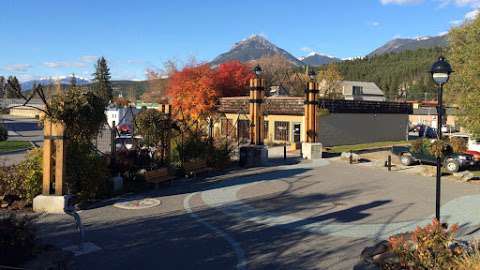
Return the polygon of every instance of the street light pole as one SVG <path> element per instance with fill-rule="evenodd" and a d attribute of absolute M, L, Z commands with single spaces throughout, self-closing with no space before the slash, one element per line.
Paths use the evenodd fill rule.
<path fill-rule="evenodd" d="M 436 161 L 436 212 L 435 210 L 436 215 L 435 215 L 437 220 L 440 221 L 440 211 L 441 189 L 441 175 L 442 161 L 440 156 L 437 156 Z M 443 101 L 442 103 L 443 95 L 443 84 L 440 84 L 438 91 L 437 103 L 437 139 L 440 140 L 442 139 L 443 109 Z"/>
<path fill-rule="evenodd" d="M 446 61 L 444 57 L 440 57 L 437 62 L 432 65 L 430 73 L 431 73 L 433 79 L 438 86 L 437 107 L 437 140 L 442 140 L 442 130 L 444 110 L 443 105 L 443 88 L 444 84 L 448 82 L 450 74 L 453 72 L 450 64 Z M 435 215 L 436 219 L 440 222 L 440 211 L 441 189 L 441 176 L 442 160 L 440 156 L 436 156 L 436 192 Z"/>

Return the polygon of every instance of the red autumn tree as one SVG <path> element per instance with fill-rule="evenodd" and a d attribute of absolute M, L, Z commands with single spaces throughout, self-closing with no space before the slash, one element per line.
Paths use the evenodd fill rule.
<path fill-rule="evenodd" d="M 193 118 L 195 119 L 207 112 L 212 110 L 219 95 L 216 80 L 216 72 L 207 64 L 203 64 L 197 65 L 193 64 L 184 68 L 180 71 L 174 72 L 170 77 L 167 88 L 167 95 L 169 96 L 174 112 L 178 114 L 181 110 L 184 116 Z"/>
<path fill-rule="evenodd" d="M 223 63 L 218 66 L 216 79 L 218 88 L 221 96 L 227 97 L 232 96 L 244 96 L 248 94 L 249 79 L 253 77 L 253 74 L 251 68 L 248 64 L 244 64 L 236 60 Z"/>

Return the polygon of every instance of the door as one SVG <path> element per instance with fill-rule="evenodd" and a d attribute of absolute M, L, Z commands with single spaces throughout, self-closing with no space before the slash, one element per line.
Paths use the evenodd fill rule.
<path fill-rule="evenodd" d="M 301 124 L 297 123 L 296 122 L 293 126 L 293 135 L 294 143 L 299 143 L 301 140 Z"/>

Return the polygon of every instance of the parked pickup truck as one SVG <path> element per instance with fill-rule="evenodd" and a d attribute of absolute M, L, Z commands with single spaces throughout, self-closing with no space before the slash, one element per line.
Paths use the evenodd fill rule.
<path fill-rule="evenodd" d="M 403 165 L 408 166 L 412 165 L 416 163 L 434 164 L 436 163 L 436 159 L 433 155 L 426 151 L 416 152 L 411 151 L 410 147 L 404 146 L 393 146 L 391 152 L 396 155 L 400 157 L 400 161 Z M 442 161 L 444 168 L 448 171 L 452 173 L 469 167 L 474 165 L 475 163 L 472 155 L 468 154 L 458 153 L 453 153 L 444 157 Z"/>

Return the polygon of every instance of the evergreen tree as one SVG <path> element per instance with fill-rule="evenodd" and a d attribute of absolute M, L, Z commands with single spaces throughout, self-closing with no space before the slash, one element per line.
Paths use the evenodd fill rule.
<path fill-rule="evenodd" d="M 475 20 L 467 22 L 460 27 L 454 28 L 449 34 L 449 53 L 447 59 L 455 72 L 451 75 L 450 82 L 446 84 L 446 93 L 448 98 L 459 105 L 460 113 L 460 122 L 462 126 L 476 137 L 480 138 L 480 42 L 480 15 Z"/>
<path fill-rule="evenodd" d="M 74 73 L 73 73 L 70 79 L 70 88 L 75 88 L 77 85 L 77 81 Z"/>
<path fill-rule="evenodd" d="M 20 94 L 21 90 L 21 86 L 18 80 L 15 76 L 9 76 L 8 80 L 7 78 L 7 83 L 5 89 L 5 94 L 6 98 L 20 98 L 19 92 Z"/>
<path fill-rule="evenodd" d="M 111 75 L 107 63 L 106 58 L 102 57 L 97 60 L 96 69 L 95 73 L 92 75 L 94 76 L 93 83 L 93 89 L 96 95 L 102 98 L 105 102 L 107 104 L 112 100 L 113 96 L 113 91 L 111 81 Z"/>
<path fill-rule="evenodd" d="M 384 91 L 387 98 L 392 99 L 396 99 L 401 95 L 406 96 L 410 99 L 423 99 L 426 92 L 432 97 L 435 91 L 435 87 L 428 72 L 432 64 L 445 50 L 441 48 L 431 48 L 427 49 L 419 49 L 412 51 L 405 51 L 397 53 L 391 53 L 378 56 L 368 57 L 335 63 L 344 80 L 361 81 L 369 81 L 374 82 Z M 324 71 L 328 66 L 320 68 Z"/>
<path fill-rule="evenodd" d="M 0 77 L 0 98 L 6 97 L 5 96 L 5 77 L 1 76 Z"/>

